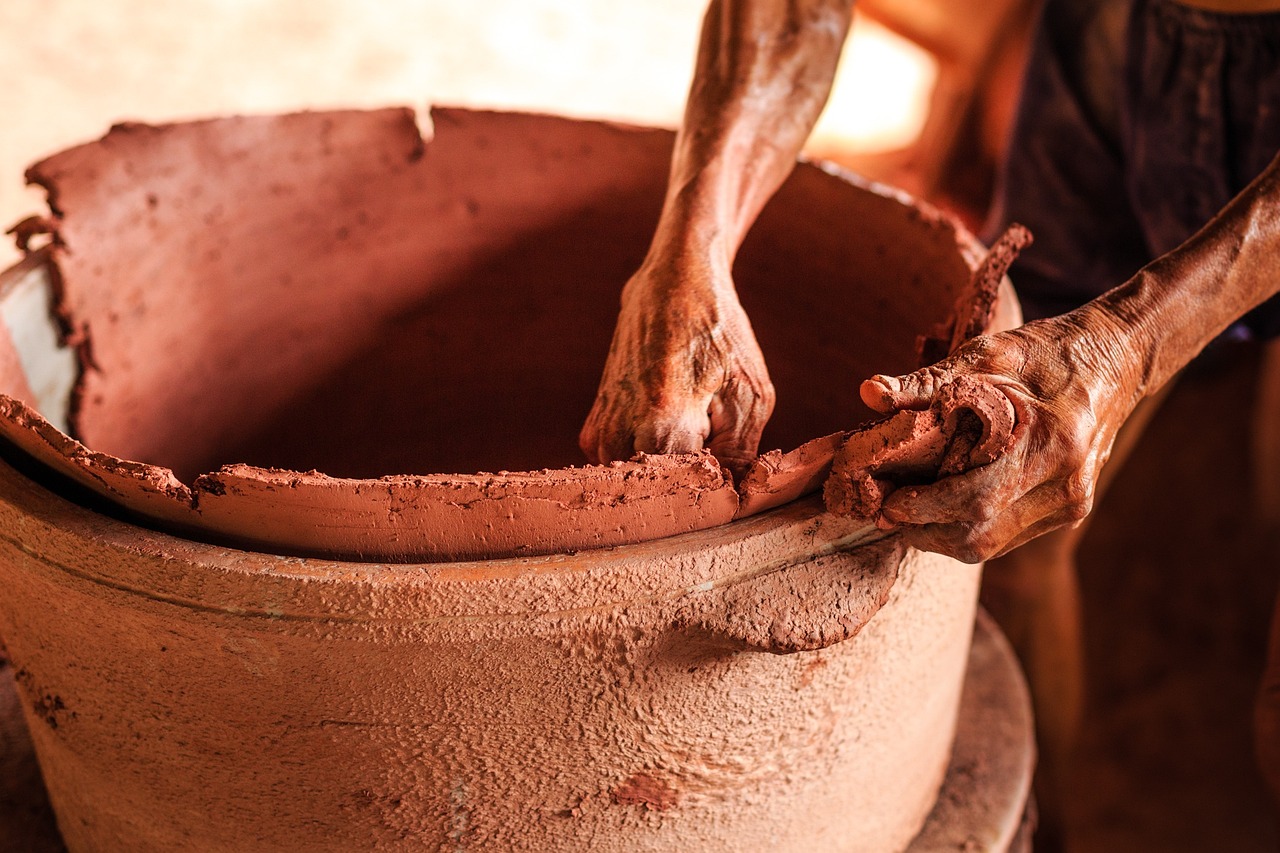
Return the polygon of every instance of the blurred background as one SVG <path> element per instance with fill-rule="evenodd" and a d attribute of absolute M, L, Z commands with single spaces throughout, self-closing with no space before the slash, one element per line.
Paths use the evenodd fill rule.
<path fill-rule="evenodd" d="M 173 4 L 152 0 L 5 0 L 0 6 L 0 89 L 0 222 L 6 226 L 43 206 L 39 193 L 22 185 L 24 167 L 63 148 L 101 136 L 112 123 L 127 120 L 159 122 L 227 114 L 403 104 L 421 109 L 431 103 L 531 110 L 673 127 L 680 122 L 705 0 L 648 0 L 632 3 L 590 3 L 579 0 L 430 0 L 369 3 L 344 0 L 191 0 Z M 999 115 L 974 120 L 985 85 L 1005 64 L 1009 91 L 1015 81 L 1019 38 L 1033 4 L 1011 1 L 870 0 L 862 2 L 831 101 L 809 148 L 930 195 L 939 188 L 947 160 L 939 155 L 962 134 L 979 161 L 992 161 L 979 136 L 999 137 Z M 967 204 L 981 206 L 989 165 L 965 172 Z M 7 246 L 0 265 L 17 257 Z"/>

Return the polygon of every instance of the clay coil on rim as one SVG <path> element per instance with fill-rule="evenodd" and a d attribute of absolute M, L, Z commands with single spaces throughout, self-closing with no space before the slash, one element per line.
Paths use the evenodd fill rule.
<path fill-rule="evenodd" d="M 612 326 L 618 289 L 643 255 L 662 196 L 672 134 L 661 131 L 537 116 L 434 109 L 432 139 L 424 142 L 409 109 L 229 119 L 160 126 L 129 125 L 35 165 L 28 177 L 47 189 L 58 239 L 37 258 L 49 272 L 62 332 L 81 366 L 67 434 L 32 408 L 15 371 L 1 371 L 0 435 L 45 466 L 139 522 L 193 538 L 278 553 L 403 562 L 535 555 L 636 543 L 717 526 L 788 502 L 818 489 L 830 460 L 827 435 L 868 419 L 855 387 L 866 374 L 913 369 L 915 339 L 942 324 L 981 252 L 955 222 L 892 191 L 816 165 L 802 164 L 766 211 L 744 248 L 734 273 L 780 394 L 765 445 L 797 448 L 766 453 L 737 488 L 709 454 L 645 458 L 603 466 L 582 465 L 572 438 L 590 403 Z"/>

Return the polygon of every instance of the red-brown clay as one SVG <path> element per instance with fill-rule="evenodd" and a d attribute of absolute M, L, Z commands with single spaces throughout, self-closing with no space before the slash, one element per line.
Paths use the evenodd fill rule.
<path fill-rule="evenodd" d="M 1001 287 L 1010 268 L 1021 252 L 1033 243 L 1033 236 L 1027 227 L 1015 223 L 1009 226 L 993 243 L 972 276 L 969 289 L 958 296 L 955 307 L 955 320 L 947 354 L 954 352 L 965 342 L 993 329 Z"/>
<path fill-rule="evenodd" d="M 1027 227 L 1015 223 L 1010 225 L 994 242 L 973 272 L 968 284 L 955 298 L 953 314 L 944 325 L 937 328 L 931 335 L 923 336 L 918 341 L 919 359 L 922 366 L 931 365 L 954 352 L 967 341 L 984 333 L 1010 328 L 1021 323 L 1008 324 L 997 317 L 1003 303 L 1007 305 L 1010 300 L 1001 298 L 1002 288 L 1007 286 L 1007 273 L 1019 254 L 1033 242 L 1033 236 Z"/>
<path fill-rule="evenodd" d="M 0 628 L 15 664 L 29 674 L 21 688 L 27 719 L 63 834 L 72 851 L 204 849 L 265 850 L 436 849 L 462 843 L 477 850 L 848 849 L 877 853 L 904 848 L 929 810 L 947 760 L 979 571 L 942 557 L 903 551 L 895 536 L 867 548 L 835 551 L 876 532 L 838 522 L 808 501 L 696 534 L 574 555 L 400 566 L 275 557 L 188 541 L 134 527 L 63 501 L 0 463 Z M 663 789 L 636 786 L 639 775 L 662 781 Z"/>
<path fill-rule="evenodd" d="M 647 773 L 636 773 L 612 791 L 615 802 L 625 805 L 639 805 L 645 808 L 660 811 L 665 811 L 676 806 L 679 801 L 678 794 L 668 782 Z"/>
<path fill-rule="evenodd" d="M 916 853 L 973 848 L 973 838 L 987 839 L 986 850 L 1022 850 L 1014 844 L 1016 834 L 1027 829 L 1024 819 L 1035 760 L 1029 696 L 1013 653 L 991 619 L 979 610 L 969 658 L 950 763 L 942 789 L 925 824 L 905 853 Z M 9 668 L 0 656 L 0 768 L 0 838 L 9 839 L 12 849 L 41 853 L 65 852 L 42 782 Z M 822 656 L 814 655 L 801 668 L 793 689 L 803 692 L 812 686 L 816 676 L 830 665 Z M 579 817 L 582 809 L 574 807 L 560 817 Z M 626 781 L 620 787 L 624 796 L 630 793 Z"/>
<path fill-rule="evenodd" d="M 943 387 L 934 405 L 925 410 L 905 410 L 849 433 L 835 456 L 830 475 L 824 486 L 824 497 L 828 512 L 876 519 L 884 499 L 898 484 L 931 482 L 942 476 L 951 475 L 992 462 L 1006 449 L 1012 437 L 1015 420 L 1013 406 L 1005 395 L 990 384 L 966 375 Z"/>
<path fill-rule="evenodd" d="M 988 382 L 972 376 L 962 376 L 942 387 L 930 407 L 922 411 L 902 410 L 880 422 L 867 425 L 842 437 L 824 487 L 824 499 L 829 512 L 876 519 L 887 495 L 901 482 L 931 482 L 942 476 L 953 475 L 994 461 L 1010 444 L 1016 419 L 1014 409 L 1008 397 Z M 1007 272 L 1019 253 L 1033 241 L 1027 228 L 1014 223 L 995 241 L 957 298 L 952 322 L 938 334 L 920 339 L 921 360 L 926 364 L 949 354 L 977 335 L 1015 327 L 1021 319 L 1007 307 L 1014 300 L 1001 298 L 1001 289 L 1008 286 Z"/>
<path fill-rule="evenodd" d="M 658 849 L 901 850 L 922 823 L 946 765 L 972 620 L 979 570 L 913 551 L 864 520 L 832 517 L 811 497 L 833 449 L 824 436 L 866 419 L 855 386 L 867 374 L 915 367 L 914 338 L 941 323 L 977 261 L 976 245 L 944 217 L 814 165 L 798 168 L 744 246 L 737 278 L 780 392 L 769 445 L 798 449 L 764 456 L 737 490 L 706 453 L 574 468 L 576 426 L 590 405 L 621 282 L 641 256 L 662 196 L 670 134 L 558 119 L 436 110 L 434 138 L 424 146 L 405 110 L 229 120 L 161 128 L 129 127 L 41 164 L 33 173 L 51 189 L 62 244 L 50 246 L 61 327 L 81 354 L 75 441 L 14 395 L 0 400 L 0 432 L 44 469 L 0 467 L 0 631 L 24 679 L 23 707 L 63 833 L 72 850 L 445 848 L 628 851 Z M 812 211 L 863 224 L 854 233 L 817 221 Z"/>
<path fill-rule="evenodd" d="M 21 220 L 6 230 L 5 235 L 13 236 L 17 249 L 24 253 L 32 252 L 32 241 L 39 237 L 50 235 L 53 240 L 57 240 L 56 222 L 53 218 L 46 216 L 32 215 Z"/>

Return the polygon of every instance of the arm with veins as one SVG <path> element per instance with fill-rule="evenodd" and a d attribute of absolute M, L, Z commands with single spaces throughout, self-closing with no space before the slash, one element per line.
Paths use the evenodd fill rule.
<path fill-rule="evenodd" d="M 1280 163 L 1279 156 L 1203 229 L 1175 250 L 1153 261 L 1128 281 L 1073 312 L 1029 323 L 1016 330 L 977 338 L 940 363 L 901 377 L 878 376 L 862 384 L 862 399 L 879 412 L 927 407 L 941 388 L 961 374 L 976 377 L 998 388 L 1013 403 L 1017 422 L 1009 449 L 992 463 L 927 485 L 901 487 L 883 502 L 883 522 L 900 527 L 910 544 L 970 561 L 992 558 L 1044 532 L 1081 520 L 1091 509 L 1095 483 L 1118 431 L 1139 400 L 1157 390 L 1232 322 L 1280 291 Z"/>
<path fill-rule="evenodd" d="M 760 210 L 789 174 L 826 101 L 851 18 L 853 0 L 712 0 L 705 16 L 694 78 L 676 145 L 660 221 L 645 261 L 623 289 L 621 310 L 595 403 L 579 437 L 582 449 L 593 462 L 627 459 L 637 452 L 690 452 L 707 446 L 722 463 L 739 472 L 754 458 L 764 425 L 772 411 L 774 395 L 763 358 L 730 276 L 735 255 Z"/>

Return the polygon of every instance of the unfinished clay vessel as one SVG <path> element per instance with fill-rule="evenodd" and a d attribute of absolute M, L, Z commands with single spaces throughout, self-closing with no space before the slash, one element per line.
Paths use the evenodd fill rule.
<path fill-rule="evenodd" d="M 916 367 L 916 338 L 937 332 L 978 258 L 977 245 L 950 221 L 893 193 L 805 164 L 772 202 L 745 247 L 735 274 L 779 392 L 765 446 L 777 447 L 738 488 L 708 456 L 656 457 L 608 466 L 580 466 L 575 441 L 607 350 L 621 284 L 643 256 L 664 191 L 670 133 L 543 117 L 435 110 L 425 144 L 409 111 L 383 110 L 124 127 L 36 166 L 30 174 L 49 189 L 57 239 L 4 277 L 0 298 L 0 532 L 0 622 L 59 824 L 72 850 L 456 848 L 506 850 L 899 850 L 927 814 L 946 765 L 973 616 L 978 569 L 910 550 L 864 521 L 828 516 L 815 496 L 832 449 L 819 438 L 866 420 L 855 388 L 862 377 Z"/>

